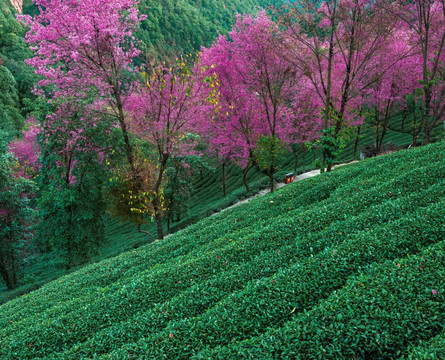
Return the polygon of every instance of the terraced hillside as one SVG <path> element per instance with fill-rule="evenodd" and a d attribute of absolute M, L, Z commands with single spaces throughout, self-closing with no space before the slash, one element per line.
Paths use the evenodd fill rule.
<path fill-rule="evenodd" d="M 127 359 L 316 359 L 440 358 L 444 351 L 445 295 L 445 141 L 437 144 L 367 160 L 283 188 L 274 193 L 207 218 L 168 238 L 92 265 L 52 282 L 33 292 L 0 306 L 0 359 L 7 359 Z"/>

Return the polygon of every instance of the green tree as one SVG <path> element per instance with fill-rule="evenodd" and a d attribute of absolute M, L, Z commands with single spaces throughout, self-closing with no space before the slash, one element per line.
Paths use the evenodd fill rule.
<path fill-rule="evenodd" d="M 66 268 L 88 261 L 90 256 L 105 239 L 104 228 L 104 218 L 107 205 L 103 193 L 109 177 L 108 155 L 112 150 L 108 143 L 108 134 L 112 126 L 112 119 L 105 118 L 97 119 L 99 115 L 82 113 L 85 104 L 80 101 L 76 108 L 72 102 L 58 103 L 54 111 L 42 116 L 42 131 L 40 136 L 41 160 L 41 166 L 39 180 L 39 192 L 37 200 L 41 221 L 37 227 L 37 242 L 43 252 L 56 251 L 64 258 Z"/>
<path fill-rule="evenodd" d="M 11 154 L 4 151 L 0 153 L 0 275 L 5 282 L 8 289 L 13 289 L 19 284 L 21 261 L 25 258 L 32 246 L 33 231 L 31 231 L 34 215 L 34 211 L 30 205 L 30 198 L 35 189 L 34 181 L 17 176 L 13 173 L 13 167 L 16 160 Z"/>

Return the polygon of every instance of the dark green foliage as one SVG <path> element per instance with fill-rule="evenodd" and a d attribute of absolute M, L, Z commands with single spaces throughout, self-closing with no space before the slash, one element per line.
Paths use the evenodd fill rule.
<path fill-rule="evenodd" d="M 352 359 L 391 359 L 399 357 L 405 353 L 407 346 L 432 337 L 442 330 L 445 315 L 444 294 L 443 289 L 435 295 L 431 291 L 441 284 L 440 280 L 445 274 L 445 245 L 443 241 L 425 250 L 420 255 L 374 265 L 364 274 L 350 277 L 346 286 L 309 310 L 297 315 L 283 327 L 279 329 L 271 329 L 263 335 L 229 347 L 217 349 L 210 353 L 196 357 L 203 359 L 243 359 L 247 358 L 282 359 Z"/>
<path fill-rule="evenodd" d="M 32 53 L 22 38 L 25 32 L 23 27 L 17 22 L 14 16 L 14 10 L 8 0 L 0 2 L 0 138 L 10 140 L 14 137 L 18 136 L 23 127 L 24 119 L 30 110 L 32 100 L 35 97 L 30 93 L 36 81 L 36 76 L 31 68 L 25 64 L 24 60 L 31 57 Z"/>
<path fill-rule="evenodd" d="M 45 181 L 39 193 L 38 203 L 42 220 L 38 226 L 38 244 L 43 252 L 55 251 L 54 256 L 62 256 L 65 260 L 65 266 L 69 268 L 79 263 L 83 263 L 89 260 L 91 255 L 104 240 L 104 220 L 106 205 L 102 195 L 102 187 L 95 174 L 89 173 L 80 183 L 70 184 L 63 182 L 57 182 L 53 179 Z"/>
<path fill-rule="evenodd" d="M 52 118 L 46 117 L 46 112 L 42 110 L 42 130 L 39 143 L 42 153 L 38 185 L 39 191 L 36 199 L 41 220 L 38 224 L 36 230 L 37 237 L 36 241 L 43 252 L 54 251 L 56 256 L 63 257 L 67 269 L 90 260 L 90 256 L 105 239 L 104 227 L 106 204 L 104 197 L 104 190 L 110 176 L 106 163 L 107 155 L 110 150 L 106 145 L 108 139 L 106 132 L 110 127 L 110 118 L 89 120 L 83 113 L 64 113 L 60 117 L 52 113 Z M 82 134 L 73 142 L 72 135 L 81 130 Z M 51 127 L 44 126 L 47 122 L 51 122 Z M 77 105 L 82 109 L 82 104 Z"/>
<path fill-rule="evenodd" d="M 21 266 L 25 258 L 29 257 L 30 253 L 33 249 L 32 239 L 33 235 L 31 228 L 33 221 L 34 212 L 30 204 L 30 198 L 35 189 L 34 183 L 30 180 L 19 177 L 14 174 L 12 170 L 15 160 L 11 155 L 0 150 L 0 274 L 8 289 L 12 289 L 17 286 L 21 273 Z"/>
<path fill-rule="evenodd" d="M 17 84 L 9 69 L 4 66 L 0 66 L 0 136 L 4 142 L 8 142 L 13 138 L 18 135 L 19 131 L 23 126 L 24 122 L 23 116 L 21 115 L 18 107 L 19 103 Z"/>
<path fill-rule="evenodd" d="M 235 13 L 253 13 L 259 6 L 266 7 L 272 4 L 274 0 L 263 0 L 259 1 L 247 0 L 231 0 L 227 1 L 213 0 L 142 0 L 139 7 L 142 13 L 146 14 L 147 18 L 141 23 L 141 30 L 136 34 L 148 48 L 155 48 L 158 53 L 188 53 L 199 50 L 201 46 L 208 45 L 215 40 L 219 32 L 224 33 L 230 30 L 235 22 Z"/>
<path fill-rule="evenodd" d="M 252 200 L 249 204 L 233 208 L 203 220 L 166 239 L 99 263 L 93 264 L 0 307 L 0 357 L 6 359 L 18 357 L 22 359 L 41 357 L 52 359 L 107 358 L 154 359 L 319 358 L 393 358 L 407 354 L 418 346 L 420 340 L 427 341 L 443 331 L 445 308 L 442 278 L 445 274 L 444 238 L 445 194 L 443 151 L 445 147 L 443 143 L 368 160 L 288 186 L 275 194 Z"/>
<path fill-rule="evenodd" d="M 445 332 L 443 332 L 435 337 L 427 341 L 420 341 L 420 344 L 411 348 L 406 356 L 401 357 L 401 359 L 418 360 L 432 360 L 441 359 L 445 358 Z"/>

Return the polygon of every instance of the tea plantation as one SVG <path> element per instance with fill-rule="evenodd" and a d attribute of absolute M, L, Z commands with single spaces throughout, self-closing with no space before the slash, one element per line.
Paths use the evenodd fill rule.
<path fill-rule="evenodd" d="M 88 266 L 0 306 L 0 359 L 373 359 L 441 359 L 445 353 L 445 141 L 436 144 L 362 161 L 285 187 L 273 193 L 204 219 L 165 239 Z"/>
<path fill-rule="evenodd" d="M 247 192 L 242 181 L 242 171 L 237 165 L 228 165 L 226 174 L 227 182 L 227 196 L 223 196 L 221 181 L 221 168 L 213 170 L 204 170 L 201 177 L 197 173 L 192 180 L 193 188 L 188 203 L 188 209 L 182 214 L 179 221 L 172 221 L 170 232 L 174 232 L 196 222 L 201 219 L 223 209 L 268 187 L 269 181 L 267 177 L 254 168 L 248 172 L 247 177 L 251 192 Z M 33 290 L 67 273 L 60 256 L 49 253 L 42 256 L 41 260 L 34 261 L 24 264 L 23 271 L 24 275 L 18 288 L 8 292 L 5 285 L 0 282 L 0 305 L 16 297 Z M 125 222 L 118 218 L 108 218 L 106 222 L 106 243 L 102 244 L 92 256 L 89 262 L 97 262 L 148 243 L 152 242 L 152 237 L 137 231 L 137 227 L 133 224 Z M 385 143 L 391 143 L 402 148 L 412 143 L 416 128 L 414 122 L 414 117 L 410 113 L 405 119 L 401 113 L 391 118 L 389 129 L 385 139 Z M 319 157 L 310 150 L 304 153 L 300 152 L 298 164 L 296 171 L 297 174 L 314 169 L 314 156 Z M 278 166 L 279 170 L 274 178 L 278 181 L 283 181 L 284 175 L 289 172 L 294 170 L 295 162 L 294 157 L 289 153 L 282 160 Z M 375 135 L 373 130 L 370 126 L 365 126 L 359 138 L 356 154 L 357 159 L 361 148 L 375 143 Z M 352 137 L 336 161 L 342 163 L 351 161 L 354 157 L 354 137 Z M 143 229 L 156 234 L 156 227 L 154 221 L 143 225 Z M 435 131 L 435 138 L 439 139 L 442 135 L 442 124 Z M 166 225 L 164 229 L 168 233 Z"/>

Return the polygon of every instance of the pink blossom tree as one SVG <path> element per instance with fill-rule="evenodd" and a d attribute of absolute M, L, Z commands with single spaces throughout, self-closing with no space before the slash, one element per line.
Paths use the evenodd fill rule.
<path fill-rule="evenodd" d="M 39 14 L 32 18 L 26 15 L 19 16 L 19 20 L 30 28 L 26 36 L 26 41 L 30 44 L 35 56 L 27 61 L 43 78 L 38 84 L 40 88 L 37 93 L 46 95 L 54 99 L 62 98 L 66 101 L 75 102 L 79 99 L 93 98 L 97 100 L 91 104 L 91 108 L 111 114 L 117 121 L 122 131 L 127 159 L 133 175 L 134 181 L 138 182 L 134 162 L 134 157 L 128 134 L 128 126 L 124 111 L 125 95 L 127 76 L 132 70 L 131 61 L 139 52 L 136 48 L 136 42 L 132 35 L 142 18 L 138 13 L 137 0 L 35 0 L 36 4 L 39 8 Z"/>
<path fill-rule="evenodd" d="M 147 69 L 143 73 L 143 81 L 133 88 L 133 92 L 127 101 L 126 108 L 130 116 L 131 122 L 130 130 L 141 139 L 149 144 L 152 150 L 152 157 L 148 159 L 157 168 L 153 183 L 147 191 L 151 195 L 149 200 L 153 207 L 153 215 L 156 221 L 158 238 L 162 239 L 164 235 L 162 220 L 163 200 L 163 192 L 166 179 L 165 172 L 169 158 L 177 156 L 183 156 L 194 153 L 194 148 L 197 143 L 196 138 L 193 134 L 202 115 L 201 98 L 199 94 L 202 88 L 199 71 L 192 71 L 182 59 L 178 59 L 169 66 L 165 64 L 154 66 L 147 65 Z"/>
<path fill-rule="evenodd" d="M 395 17 L 375 5 L 375 0 L 332 0 L 321 2 L 314 2 L 310 0 L 296 0 L 280 17 L 282 25 L 287 25 L 291 55 L 288 59 L 309 81 L 323 106 L 323 128 L 325 132 L 332 126 L 331 134 L 334 138 L 332 143 L 337 143 L 341 132 L 345 127 L 358 124 L 363 120 L 358 117 L 362 90 L 369 86 L 365 79 L 371 79 L 371 84 L 377 78 L 370 78 L 369 73 L 377 74 L 377 68 L 381 75 L 395 65 L 399 59 L 404 58 L 406 54 L 399 54 L 388 63 L 383 64 L 377 61 L 376 55 L 387 49 L 393 31 L 397 29 L 398 23 Z M 323 151 L 323 165 L 327 164 L 327 171 L 331 170 L 333 155 Z"/>
<path fill-rule="evenodd" d="M 277 164 L 277 157 L 287 138 L 289 125 L 293 116 L 290 105 L 295 95 L 298 78 L 289 64 L 280 54 L 282 38 L 278 26 L 271 21 L 263 11 L 257 15 L 238 16 L 236 24 L 230 33 L 228 39 L 222 36 L 208 49 L 202 49 L 202 63 L 206 68 L 208 77 L 217 76 L 219 101 L 216 105 L 216 112 L 211 121 L 215 130 L 211 141 L 222 149 L 225 154 L 237 160 L 244 169 L 243 178 L 246 185 L 245 176 L 252 163 L 261 166 L 270 179 L 270 190 L 275 190 L 273 177 Z M 263 143 L 258 147 L 258 141 Z"/>
<path fill-rule="evenodd" d="M 423 137 L 422 141 L 424 145 L 430 142 L 433 130 L 445 119 L 445 69 L 444 65 L 445 59 L 445 0 L 400 0 L 396 2 L 383 3 L 381 7 L 402 21 L 412 30 L 413 34 L 411 42 L 415 44 L 416 50 L 419 55 L 420 59 L 418 60 L 421 65 L 421 72 L 419 77 L 420 85 L 417 91 L 420 92 L 422 100 L 421 102 Z"/>
<path fill-rule="evenodd" d="M 23 137 L 12 141 L 9 145 L 9 151 L 14 155 L 17 160 L 14 170 L 16 176 L 19 176 L 30 179 L 34 178 L 37 174 L 40 166 L 38 162 L 40 154 L 40 150 L 38 144 L 38 136 L 41 130 L 36 120 L 31 118 L 26 125 L 27 129 L 23 133 Z"/>
<path fill-rule="evenodd" d="M 381 69 L 375 69 L 376 73 L 369 73 L 370 79 L 366 79 L 366 83 L 371 84 L 363 90 L 363 104 L 368 107 L 368 117 L 370 117 L 375 133 L 375 140 L 376 152 L 379 153 L 388 128 L 390 118 L 397 112 L 399 112 L 406 107 L 406 97 L 411 93 L 415 91 L 418 86 L 418 79 L 421 74 L 421 62 L 418 54 L 415 52 L 410 43 L 411 31 L 405 26 L 393 32 L 391 39 L 385 51 L 380 53 L 378 61 L 382 64 L 390 63 L 393 59 L 397 58 L 399 54 L 410 54 L 397 62 L 397 66 L 393 66 L 381 74 Z"/>
<path fill-rule="evenodd" d="M 287 137 L 288 146 L 294 157 L 294 171 L 296 171 L 298 166 L 299 155 L 303 153 L 303 172 L 305 167 L 304 159 L 304 155 L 306 151 L 306 143 L 310 143 L 319 138 L 323 124 L 323 120 L 321 116 L 322 106 L 319 98 L 310 84 L 306 83 L 307 78 L 302 78 L 300 82 L 298 91 L 292 104 L 292 110 L 294 115 L 288 128 Z"/>

